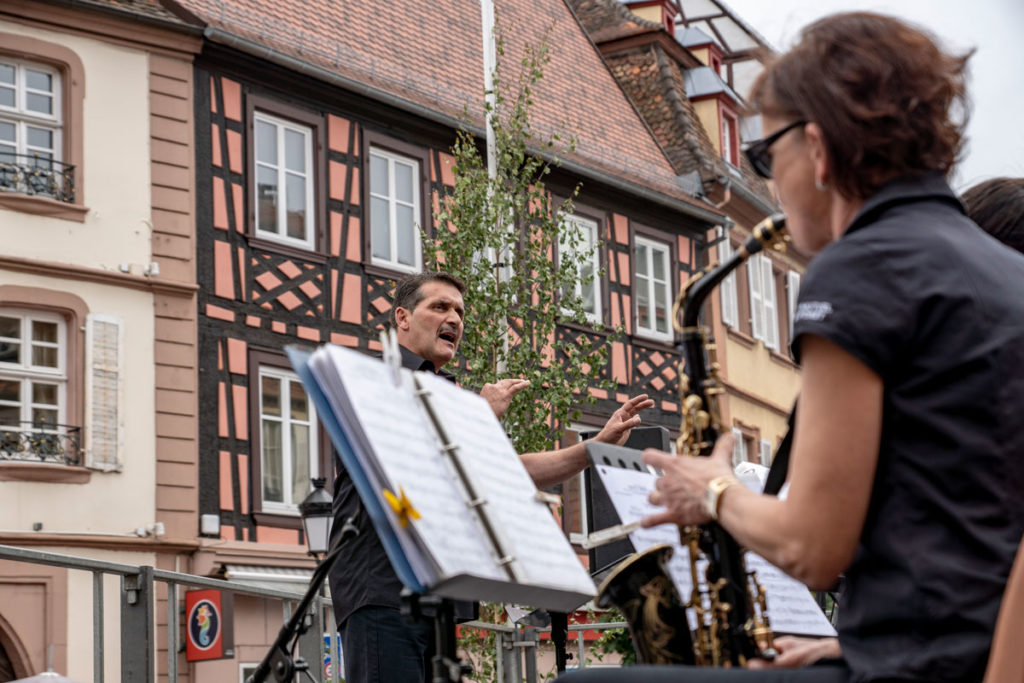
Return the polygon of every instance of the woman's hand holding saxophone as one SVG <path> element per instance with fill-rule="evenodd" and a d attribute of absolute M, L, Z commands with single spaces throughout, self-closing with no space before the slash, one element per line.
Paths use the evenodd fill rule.
<path fill-rule="evenodd" d="M 665 511 L 642 519 L 642 526 L 649 527 L 669 523 L 685 526 L 704 524 L 712 520 L 705 504 L 707 487 L 716 477 L 733 475 L 731 460 L 735 438 L 730 432 L 719 437 L 710 457 L 681 457 L 653 449 L 647 449 L 644 453 L 644 462 L 656 468 L 663 470 L 664 474 L 656 481 L 656 489 L 649 496 L 650 504 L 666 507 Z"/>

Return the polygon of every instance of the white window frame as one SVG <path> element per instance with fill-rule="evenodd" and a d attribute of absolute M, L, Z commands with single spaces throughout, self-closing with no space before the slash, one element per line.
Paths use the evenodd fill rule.
<path fill-rule="evenodd" d="M 585 311 L 586 318 L 593 323 L 601 323 L 603 319 L 603 294 L 601 278 L 600 245 L 600 229 L 599 224 L 596 220 L 576 214 L 562 216 L 563 222 L 572 223 L 583 232 L 588 233 L 592 247 L 589 262 L 591 266 L 593 275 L 592 283 L 592 311 Z M 578 273 L 578 277 L 575 283 L 575 295 L 581 299 L 583 298 L 583 291 L 582 274 Z M 576 251 L 560 240 L 559 249 L 560 255 Z"/>
<path fill-rule="evenodd" d="M 731 165 L 736 166 L 737 161 L 733 147 L 733 129 L 735 121 L 723 112 L 721 117 L 722 123 L 722 158 Z"/>
<path fill-rule="evenodd" d="M 764 439 L 759 439 L 759 446 L 760 464 L 769 468 L 772 462 L 774 449 L 771 441 Z"/>
<path fill-rule="evenodd" d="M 15 93 L 15 107 L 0 106 L 0 122 L 14 124 L 16 129 L 15 154 L 30 155 L 34 151 L 49 153 L 53 161 L 63 162 L 63 115 L 61 76 L 60 72 L 52 67 L 32 62 L 14 59 L 3 56 L 0 60 L 0 64 L 15 68 L 15 83 L 13 87 L 8 84 L 0 84 L 0 88 L 13 89 Z M 27 109 L 27 95 L 31 91 L 52 97 L 51 115 L 47 115 Z M 28 126 L 50 130 L 53 135 L 52 148 L 33 147 L 28 144 Z M 46 93 L 28 88 L 26 70 L 31 70 L 47 74 L 52 78 L 52 90 Z M 0 145 L 6 147 L 10 143 L 3 141 Z M 25 160 L 15 162 L 25 164 Z"/>
<path fill-rule="evenodd" d="M 722 322 L 727 326 L 737 329 L 739 319 L 737 289 L 737 277 L 734 269 L 722 282 L 720 288 L 720 299 L 722 314 Z M 721 239 L 717 246 L 719 263 L 723 263 L 733 256 L 734 252 L 730 239 L 730 232 L 725 226 L 719 226 L 718 234 Z"/>
<path fill-rule="evenodd" d="M 732 466 L 734 469 L 740 464 L 749 460 L 747 452 L 747 447 L 744 433 L 739 428 L 733 427 L 731 431 L 735 438 L 732 456 Z"/>
<path fill-rule="evenodd" d="M 752 337 L 761 341 L 768 349 L 778 350 L 779 346 L 778 314 L 774 274 L 771 260 L 761 254 L 754 254 L 747 263 L 748 284 L 750 299 Z"/>
<path fill-rule="evenodd" d="M 311 251 L 316 250 L 316 220 L 314 156 L 313 143 L 314 128 L 278 117 L 263 111 L 253 111 L 253 192 L 254 234 L 259 238 Z M 287 235 L 287 208 L 288 202 L 286 178 L 290 175 L 302 177 L 305 181 L 305 237 L 301 240 Z M 259 211 L 259 172 L 260 167 L 275 170 L 277 181 L 276 232 L 260 228 Z M 257 159 L 258 142 L 256 138 L 260 123 L 271 125 L 276 128 L 277 166 Z M 304 146 L 305 167 L 301 173 L 287 168 L 285 160 L 285 131 L 295 132 L 303 136 Z"/>
<path fill-rule="evenodd" d="M 387 164 L 388 186 L 390 194 L 376 192 L 372 185 L 372 174 L 368 165 L 366 171 L 370 202 L 375 198 L 385 200 L 388 206 L 389 229 L 388 230 L 390 260 L 374 255 L 373 243 L 372 208 L 366 207 L 368 228 L 370 232 L 370 254 L 372 264 L 403 272 L 416 273 L 422 271 L 422 256 L 421 231 L 422 206 L 420 169 L 420 161 L 414 158 L 398 154 L 379 147 L 370 147 L 369 154 L 371 162 L 373 157 L 383 159 Z M 398 204 L 410 205 L 398 199 L 395 193 L 395 164 L 404 164 L 412 168 L 412 188 L 413 200 L 411 204 L 413 219 L 412 227 L 414 242 L 413 252 L 414 264 L 404 264 L 398 261 L 398 241 L 396 216 Z"/>
<path fill-rule="evenodd" d="M 650 328 L 641 326 L 640 305 L 639 296 L 634 296 L 637 334 L 656 340 L 671 342 L 673 338 L 671 315 L 673 288 L 672 283 L 672 270 L 671 247 L 667 243 L 636 235 L 634 239 L 634 259 L 638 258 L 636 247 L 641 246 L 647 248 L 650 258 L 647 264 L 648 276 L 643 276 L 647 281 L 647 293 L 650 310 L 649 318 L 655 326 Z M 657 307 L 655 299 L 654 258 L 655 251 L 660 251 L 664 260 L 666 302 L 665 303 L 665 318 L 667 332 L 658 331 L 656 325 L 656 318 Z M 638 293 L 640 285 L 640 275 L 634 262 L 633 276 Z"/>
<path fill-rule="evenodd" d="M 307 393 L 306 398 L 309 409 L 309 419 L 305 421 L 292 420 L 290 413 L 290 382 L 301 383 L 297 375 L 286 369 L 270 365 L 261 365 L 258 369 L 257 427 L 260 431 L 260 451 L 261 477 L 259 489 L 262 511 L 298 515 L 298 505 L 301 501 L 288 501 L 293 487 L 294 479 L 292 471 L 292 446 L 290 425 L 295 422 L 309 426 L 309 457 L 310 469 L 309 476 L 311 480 L 319 475 L 318 425 L 316 411 L 312 399 Z M 266 444 L 263 437 L 263 423 L 267 419 L 281 423 L 282 443 L 281 457 L 282 491 L 283 501 L 269 501 L 264 498 L 264 483 L 263 479 L 266 475 Z M 266 376 L 281 381 L 281 416 L 267 416 L 263 414 L 263 380 Z"/>
<path fill-rule="evenodd" d="M 799 272 L 790 270 L 786 273 L 786 288 L 788 311 L 789 339 L 792 343 L 793 335 L 793 328 L 796 310 L 798 303 L 798 298 L 801 276 Z"/>
<path fill-rule="evenodd" d="M 0 313 L 3 317 L 20 319 L 20 337 L 17 341 L 21 347 L 21 359 L 18 363 L 0 362 L 0 378 L 17 381 L 19 385 L 19 425 L 0 425 L 1 431 L 27 431 L 53 433 L 58 431 L 56 425 L 66 425 L 67 395 L 67 327 L 65 319 L 58 314 L 44 311 L 15 308 L 1 308 Z M 33 404 L 31 390 L 33 380 L 57 385 L 57 419 L 53 429 L 37 430 L 32 419 Z M 58 338 L 55 344 L 47 342 L 32 342 L 31 337 L 31 321 L 57 323 Z M 57 367 L 36 366 L 31 363 L 31 352 L 34 345 L 57 348 Z"/>

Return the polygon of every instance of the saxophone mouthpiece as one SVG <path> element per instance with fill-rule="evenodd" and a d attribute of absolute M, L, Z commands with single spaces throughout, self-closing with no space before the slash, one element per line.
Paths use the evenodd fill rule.
<path fill-rule="evenodd" d="M 743 249 L 749 256 L 757 253 L 766 247 L 770 246 L 775 249 L 780 250 L 784 249 L 783 243 L 786 238 L 785 229 L 786 219 L 784 214 L 776 213 L 761 221 L 753 228 L 751 237 L 744 243 Z"/>

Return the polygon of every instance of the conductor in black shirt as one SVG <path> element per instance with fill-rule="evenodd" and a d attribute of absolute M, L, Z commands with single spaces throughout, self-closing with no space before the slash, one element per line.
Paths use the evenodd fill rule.
<path fill-rule="evenodd" d="M 422 620 L 408 624 L 399 613 L 401 585 L 366 514 L 358 516 L 359 535 L 346 544 L 329 577 L 335 616 L 342 641 L 347 683 L 420 683 L 430 680 L 430 663 L 434 642 L 432 621 Z M 456 377 L 445 368 L 456 354 L 465 324 L 464 285 L 459 279 L 446 273 L 430 272 L 408 276 L 396 286 L 391 321 L 396 331 L 404 368 L 432 372 L 454 382 Z M 537 486 L 546 487 L 565 480 L 585 468 L 588 460 L 582 443 L 558 450 L 520 455 L 521 460 Z M 595 439 L 608 443 L 623 444 L 632 428 L 640 424 L 639 411 L 654 405 L 645 394 L 627 400 L 609 419 Z M 362 505 L 347 473 L 342 469 L 336 478 L 334 500 L 335 532 L 340 530 L 344 521 Z M 500 419 L 514 396 L 530 384 L 523 379 L 506 379 L 484 386 L 480 392 Z"/>

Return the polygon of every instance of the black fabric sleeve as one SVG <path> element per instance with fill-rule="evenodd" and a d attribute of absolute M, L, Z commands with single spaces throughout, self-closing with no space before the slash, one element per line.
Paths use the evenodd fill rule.
<path fill-rule="evenodd" d="M 800 346 L 804 335 L 815 334 L 831 341 L 864 363 L 882 378 L 888 375 L 914 332 L 914 274 L 909 267 L 914 260 L 901 257 L 898 249 L 885 243 L 875 244 L 862 240 L 843 238 L 825 249 L 814 259 L 801 284 L 795 317 L 792 347 L 794 358 L 800 362 Z"/>

